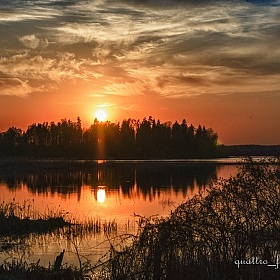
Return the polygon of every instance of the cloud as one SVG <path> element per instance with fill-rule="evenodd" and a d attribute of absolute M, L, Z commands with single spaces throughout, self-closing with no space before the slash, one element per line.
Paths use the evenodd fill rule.
<path fill-rule="evenodd" d="M 26 35 L 18 38 L 18 39 L 25 47 L 33 49 L 37 48 L 39 44 L 40 40 L 33 34 L 31 35 Z"/>
<path fill-rule="evenodd" d="M 0 18 L 0 23 L 7 24 L 9 23 L 35 21 L 45 20 L 54 18 L 59 15 L 59 11 L 56 9 L 52 9 L 54 8 L 49 9 L 45 7 L 44 9 L 39 6 L 41 5 L 32 4 L 33 1 L 19 1 L 15 6 L 13 2 L 9 1 L 11 5 L 7 5 L 5 6 L 0 4 L 1 17 Z"/>
<path fill-rule="evenodd" d="M 180 85 L 184 84 L 188 85 L 195 86 L 207 85 L 207 78 L 201 75 L 187 74 L 182 73 L 178 75 L 162 76 L 161 76 L 157 78 L 158 82 L 158 86 L 161 88 L 165 87 L 167 85 L 180 84 Z"/>
<path fill-rule="evenodd" d="M 249 91 L 253 89 L 254 80 L 260 81 L 271 90 L 279 88 L 280 63 L 279 59 L 279 5 L 265 5 L 261 7 L 240 1 L 175 1 L 150 1 L 140 4 L 124 1 L 41 1 L 20 3 L 20 9 L 10 8 L 6 14 L 16 19 L 28 14 L 30 20 L 23 23 L 5 21 L 9 29 L 15 30 L 15 35 L 3 30 L 0 31 L 1 38 L 6 38 L 5 45 L 1 51 L 0 70 L 9 77 L 27 81 L 30 86 L 35 87 L 40 83 L 48 86 L 78 79 L 94 84 L 98 79 L 98 95 L 120 95 L 127 96 L 142 95 L 181 96 L 186 95 L 209 94 L 214 91 L 220 92 L 246 86 Z M 14 45 L 10 44 L 15 36 L 19 39 Z M 45 8 L 47 17 L 42 16 Z M 27 31 L 32 25 L 32 31 Z"/>
<path fill-rule="evenodd" d="M 25 81 L 25 82 L 19 79 L 15 78 L 0 78 L 0 95 L 5 96 L 9 96 L 26 97 L 28 94 L 32 92 L 32 88 L 28 83 L 28 81 Z"/>
<path fill-rule="evenodd" d="M 58 53 L 55 58 L 50 58 L 39 55 L 34 56 L 29 52 L 23 52 L 25 53 L 18 54 L 8 58 L 0 58 L 0 71 L 6 75 L 12 77 L 19 77 L 22 79 L 29 79 L 31 83 L 33 81 L 49 82 L 51 81 L 59 83 L 65 79 L 74 79 L 72 78 L 84 79 L 93 78 L 95 79 L 103 75 L 88 70 L 91 66 L 91 61 L 84 59 L 76 59 L 74 54 L 68 53 Z"/>
<path fill-rule="evenodd" d="M 96 106 L 98 107 L 103 108 L 114 107 L 118 105 L 115 103 L 106 102 L 98 105 Z"/>

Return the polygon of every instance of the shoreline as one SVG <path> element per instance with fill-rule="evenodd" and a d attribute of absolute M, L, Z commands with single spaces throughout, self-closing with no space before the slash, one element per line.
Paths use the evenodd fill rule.
<path fill-rule="evenodd" d="M 129 166 L 133 165 L 138 167 L 171 166 L 198 166 L 221 165 L 240 165 L 244 164 L 244 159 L 249 157 L 234 157 L 222 158 L 200 159 L 128 159 L 108 159 L 104 160 L 86 159 L 77 159 L 55 158 L 51 159 L 41 158 L 0 158 L 0 172 L 6 171 L 11 172 L 15 172 L 23 170 L 45 170 L 74 169 L 81 168 L 86 169 L 90 169 L 100 167 L 108 167 Z M 252 157 L 256 164 L 262 164 L 261 159 L 269 158 L 272 156 L 259 156 L 257 157 Z"/>

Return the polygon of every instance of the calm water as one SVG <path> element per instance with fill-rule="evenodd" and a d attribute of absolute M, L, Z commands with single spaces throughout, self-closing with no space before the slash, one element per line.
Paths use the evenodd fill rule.
<path fill-rule="evenodd" d="M 117 226 L 117 232 L 106 234 L 102 231 L 96 234 L 88 234 L 79 239 L 79 236 L 67 240 L 65 236 L 57 234 L 48 234 L 41 236 L 30 235 L 26 241 L 28 247 L 19 246 L 5 254 L 0 254 L 1 260 L 8 258 L 16 258 L 24 256 L 28 261 L 36 261 L 40 258 L 42 263 L 53 262 L 54 258 L 62 249 L 66 249 L 65 261 L 69 263 L 77 263 L 76 248 L 78 248 L 80 254 L 94 261 L 98 259 L 107 252 L 109 244 L 107 240 L 123 233 L 136 233 L 138 218 L 134 214 L 148 217 L 152 215 L 166 216 L 178 205 L 209 186 L 210 182 L 220 177 L 227 178 L 237 172 L 237 167 L 233 163 L 236 159 L 224 160 L 213 161 L 194 161 L 190 162 L 182 161 L 132 161 L 128 162 L 118 161 L 95 164 L 90 168 L 79 167 L 71 168 L 38 170 L 38 168 L 34 169 L 0 173 L 0 201 L 20 203 L 26 202 L 30 203 L 32 209 L 41 213 L 45 213 L 63 211 L 69 218 L 84 222 L 89 219 L 98 220 L 105 224 L 112 223 Z M 113 239 L 114 244 L 118 243 L 119 239 Z"/>

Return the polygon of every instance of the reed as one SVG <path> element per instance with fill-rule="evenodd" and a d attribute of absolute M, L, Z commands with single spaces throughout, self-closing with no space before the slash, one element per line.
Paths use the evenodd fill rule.
<path fill-rule="evenodd" d="M 64 280 L 62 279 L 72 280 L 85 279 L 78 268 L 74 266 L 68 266 L 64 265 L 57 271 L 54 266 L 55 265 L 50 265 L 47 267 L 40 265 L 40 259 L 35 263 L 28 264 L 24 261 L 16 260 L 11 261 L 13 262 L 5 262 L 0 265 L 0 270 L 1 280 L 39 280 L 37 279 L 44 280 Z"/>
<path fill-rule="evenodd" d="M 16 217 L 20 219 L 21 220 L 27 219 L 32 220 L 44 219 L 44 220 L 52 218 L 63 218 L 65 219 L 68 213 L 60 208 L 60 204 L 58 207 L 54 208 L 46 208 L 44 213 L 40 212 L 36 209 L 34 199 L 30 200 L 25 200 L 21 203 L 17 202 L 14 197 L 13 200 L 8 202 L 2 200 L 0 204 L 0 217 L 11 218 Z"/>
<path fill-rule="evenodd" d="M 53 210 L 47 209 L 47 211 L 42 214 L 37 211 L 34 206 L 34 200 L 32 203 L 28 200 L 20 204 L 13 199 L 12 201 L 7 203 L 4 201 L 1 202 L 0 207 L 0 235 L 15 235 L 33 233 L 40 233 L 49 232 L 57 228 L 63 227 L 71 223 L 65 219 L 67 213 L 66 213 L 58 208 L 57 210 Z"/>

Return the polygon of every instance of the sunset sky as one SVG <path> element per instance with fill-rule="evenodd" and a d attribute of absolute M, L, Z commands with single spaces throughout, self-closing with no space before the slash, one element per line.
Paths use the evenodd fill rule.
<path fill-rule="evenodd" d="M 184 118 L 196 126 L 200 123 L 212 128 L 219 134 L 219 143 L 230 144 L 280 144 L 280 1 L 222 1 L 184 0 L 180 1 L 162 0 L 117 1 L 95 0 L 71 0 L 67 1 L 49 0 L 17 1 L 0 0 L 0 131 L 4 131 L 12 125 L 25 130 L 31 123 L 57 121 L 64 117 L 75 122 L 78 115 L 86 128 L 93 122 L 95 110 L 106 109 L 108 121 L 119 122 L 127 118 L 141 119 L 150 115 L 162 121 L 180 121 Z"/>

